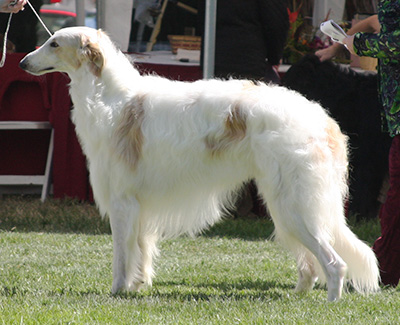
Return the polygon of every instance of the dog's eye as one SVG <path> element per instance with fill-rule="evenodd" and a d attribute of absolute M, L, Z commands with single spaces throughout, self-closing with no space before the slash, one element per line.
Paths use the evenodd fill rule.
<path fill-rule="evenodd" d="M 50 43 L 50 47 L 56 48 L 59 47 L 58 43 L 54 41 Z"/>

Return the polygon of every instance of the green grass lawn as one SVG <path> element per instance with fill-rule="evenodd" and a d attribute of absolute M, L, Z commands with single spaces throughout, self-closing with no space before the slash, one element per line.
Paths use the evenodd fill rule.
<path fill-rule="evenodd" d="M 399 324 L 400 294 L 399 289 L 383 288 L 382 292 L 367 297 L 352 291 L 345 293 L 342 300 L 337 303 L 328 303 L 326 289 L 318 288 L 307 294 L 299 295 L 292 292 L 297 280 L 296 264 L 289 254 L 278 245 L 268 239 L 274 227 L 266 220 L 228 220 L 216 226 L 198 238 L 183 237 L 161 243 L 161 254 L 156 264 L 157 273 L 152 288 L 147 288 L 138 293 L 129 293 L 112 296 L 110 292 L 112 279 L 111 269 L 112 253 L 112 243 L 107 224 L 101 220 L 93 206 L 72 201 L 62 201 L 50 200 L 43 205 L 34 200 L 14 198 L 0 201 L 0 324 L 341 324 Z M 360 237 L 370 242 L 380 233 L 376 221 L 353 225 Z"/>

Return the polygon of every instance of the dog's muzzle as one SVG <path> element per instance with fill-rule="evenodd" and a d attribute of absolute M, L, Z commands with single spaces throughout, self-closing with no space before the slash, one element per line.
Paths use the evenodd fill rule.
<path fill-rule="evenodd" d="M 50 66 L 42 69 L 38 69 L 33 66 L 29 63 L 29 57 L 25 57 L 20 61 L 19 66 L 20 68 L 29 73 L 35 75 L 41 75 L 54 70 L 54 67 Z"/>
<path fill-rule="evenodd" d="M 26 70 L 28 69 L 27 59 L 26 57 L 24 58 L 20 61 L 19 66 L 21 69 Z"/>

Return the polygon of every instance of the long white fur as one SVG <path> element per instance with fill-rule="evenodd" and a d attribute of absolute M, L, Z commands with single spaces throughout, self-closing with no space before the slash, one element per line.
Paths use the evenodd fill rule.
<path fill-rule="evenodd" d="M 142 284 L 151 284 L 153 276 L 153 259 L 157 254 L 157 242 L 161 239 L 186 233 L 194 235 L 222 218 L 223 210 L 243 182 L 254 178 L 272 216 L 276 229 L 276 237 L 293 252 L 297 260 L 299 275 L 296 291 L 310 290 L 319 276 L 327 280 L 329 301 L 338 300 L 341 296 L 344 281 L 348 279 L 359 292 L 378 291 L 379 273 L 376 259 L 371 249 L 357 238 L 346 225 L 343 204 L 347 191 L 346 177 L 348 164 L 346 138 L 321 106 L 288 89 L 241 80 L 203 80 L 191 83 L 177 82 L 154 76 L 141 76 L 128 59 L 117 49 L 103 32 L 81 27 L 58 30 L 42 47 L 25 57 L 21 62 L 21 67 L 31 73 L 38 75 L 54 71 L 67 72 L 71 79 L 70 92 L 74 105 L 72 117 L 89 165 L 90 177 L 96 201 L 102 214 L 110 217 L 114 247 L 112 292 L 139 289 Z"/>

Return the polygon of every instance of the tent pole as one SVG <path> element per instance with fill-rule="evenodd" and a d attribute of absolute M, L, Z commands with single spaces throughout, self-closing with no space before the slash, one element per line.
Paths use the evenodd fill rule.
<path fill-rule="evenodd" d="M 76 20 L 77 26 L 84 26 L 85 24 L 85 1 L 83 0 L 76 0 L 76 10 L 77 18 Z"/>
<path fill-rule="evenodd" d="M 96 2 L 97 20 L 97 28 L 100 29 L 104 29 L 105 27 L 105 4 L 104 0 L 97 0 Z"/>
<path fill-rule="evenodd" d="M 206 0 L 205 21 L 204 44 L 203 72 L 203 79 L 211 79 L 214 75 L 215 51 L 215 37 L 217 0 Z"/>

